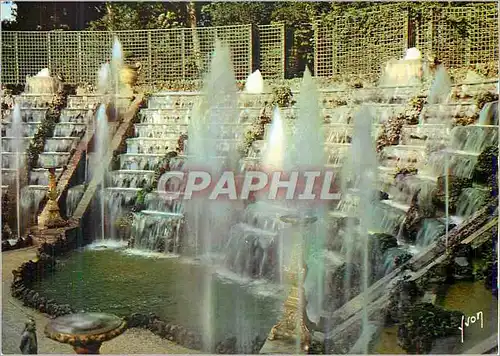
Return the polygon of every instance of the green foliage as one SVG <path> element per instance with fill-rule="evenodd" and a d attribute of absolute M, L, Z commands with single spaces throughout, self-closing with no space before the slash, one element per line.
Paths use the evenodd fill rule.
<path fill-rule="evenodd" d="M 245 132 L 243 143 L 239 145 L 238 150 L 242 157 L 246 157 L 248 154 L 250 148 L 255 141 L 264 139 L 265 126 L 271 122 L 271 118 L 266 114 L 264 109 L 261 114 L 256 120 L 253 124 L 251 129 Z"/>
<path fill-rule="evenodd" d="M 478 93 L 475 97 L 475 103 L 479 111 L 483 108 L 486 103 L 490 102 L 497 101 L 499 98 L 498 94 L 490 92 L 491 91 L 485 91 Z"/>
<path fill-rule="evenodd" d="M 99 18 L 104 5 L 104 2 L 84 2 L 80 1 L 70 2 L 46 2 L 16 1 L 15 17 L 15 21 L 7 22 L 2 22 L 2 30 L 25 31 L 71 30 L 82 30 L 86 28 L 88 23 Z"/>
<path fill-rule="evenodd" d="M 16 219 L 16 202 L 14 190 L 12 186 L 9 186 L 7 190 L 2 192 L 1 207 L 2 231 L 2 238 L 4 237 L 9 238 L 11 233 L 10 232 L 9 226 L 14 226 Z"/>
<path fill-rule="evenodd" d="M 103 11 L 103 16 L 96 20 L 91 22 L 89 28 L 91 30 L 106 30 L 110 31 L 127 30 L 158 29 L 163 29 L 183 27 L 187 26 L 187 12 L 185 3 L 159 2 L 113 2 L 107 3 Z"/>
<path fill-rule="evenodd" d="M 421 354 L 428 353 L 432 350 L 433 343 L 436 339 L 459 334 L 459 329 L 462 313 L 458 311 L 448 311 L 429 303 L 420 303 L 411 307 L 405 315 L 404 322 L 400 324 L 398 334 L 399 343 L 404 349 L 410 353 L 414 353 Z"/>
<path fill-rule="evenodd" d="M 481 152 L 474 167 L 473 174 L 473 179 L 475 183 L 479 184 L 486 185 L 492 194 L 496 195 L 498 191 L 498 183 L 497 179 L 498 169 L 498 146 L 488 146 Z"/>
<path fill-rule="evenodd" d="M 273 88 L 272 93 L 272 105 L 274 106 L 276 105 L 280 107 L 287 107 L 291 105 L 293 95 L 291 90 L 290 87 L 286 86 L 278 86 Z"/>
<path fill-rule="evenodd" d="M 406 252 L 401 255 L 397 256 L 394 260 L 395 265 L 396 267 L 400 267 L 413 258 L 413 255 L 410 253 L 406 253 Z"/>
<path fill-rule="evenodd" d="M 272 12 L 276 6 L 276 3 L 270 2 L 246 1 L 248 2 L 213 2 L 203 6 L 201 10 L 202 14 L 206 16 L 206 20 L 212 26 L 242 25 L 243 24 L 270 24 Z"/>
<path fill-rule="evenodd" d="M 144 203 L 146 195 L 150 193 L 157 188 L 159 180 L 165 172 L 170 170 L 170 160 L 177 156 L 177 152 L 171 151 L 166 153 L 164 159 L 159 162 L 154 168 L 154 175 L 152 181 L 141 189 L 137 194 L 135 203 L 132 209 L 133 212 L 137 212 L 145 209 Z"/>

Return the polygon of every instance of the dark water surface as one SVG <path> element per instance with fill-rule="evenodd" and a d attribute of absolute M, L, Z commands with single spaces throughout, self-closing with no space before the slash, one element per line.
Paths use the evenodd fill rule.
<path fill-rule="evenodd" d="M 148 258 L 141 256 L 124 254 L 121 250 L 77 250 L 60 261 L 57 271 L 37 284 L 35 288 L 43 294 L 59 303 L 69 304 L 77 310 L 100 311 L 123 316 L 136 312 L 141 313 L 155 313 L 163 320 L 185 326 L 191 330 L 201 332 L 201 326 L 208 313 L 202 306 L 203 292 L 202 281 L 212 272 L 205 266 L 194 263 L 189 263 L 178 258 Z M 258 335 L 265 337 L 278 319 L 282 299 L 276 297 L 276 287 L 257 282 L 245 283 L 214 275 L 212 300 L 214 320 L 211 321 L 215 335 L 215 342 L 230 336 L 236 336 L 240 347 L 247 344 Z"/>

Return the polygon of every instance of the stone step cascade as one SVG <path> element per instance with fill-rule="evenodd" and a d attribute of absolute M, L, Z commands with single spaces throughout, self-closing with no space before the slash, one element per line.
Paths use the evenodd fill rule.
<path fill-rule="evenodd" d="M 92 124 L 95 110 L 101 97 L 96 96 L 90 101 L 87 97 L 73 96 L 69 95 L 67 102 L 67 106 L 61 110 L 59 121 L 55 126 L 53 136 L 45 139 L 44 151 L 40 153 L 36 166 L 30 171 L 28 185 L 22 188 L 21 199 L 23 209 L 30 218 L 30 223 L 34 223 L 36 214 L 47 193 L 49 176 L 47 168 L 56 166 L 56 179 L 59 180 L 85 133 L 88 125 Z M 49 95 L 22 94 L 14 98 L 15 102 L 19 103 L 20 107 L 22 124 L 22 151 L 20 159 L 21 167 L 25 166 L 27 150 L 32 139 L 43 123 L 53 97 Z M 15 167 L 16 155 L 14 145 L 17 139 L 13 135 L 12 119 L 13 109 L 9 108 L 3 111 L 1 125 L 2 145 L 2 160 L 1 164 L 2 174 L 2 189 L 6 189 L 10 186 L 15 186 L 17 174 Z"/>
<path fill-rule="evenodd" d="M 420 256 L 432 251 L 434 258 L 439 254 L 435 247 L 438 240 L 443 246 L 446 225 L 464 227 L 464 221 L 483 207 L 490 197 L 490 193 L 483 187 L 473 185 L 461 190 L 460 197 L 453 196 L 454 182 L 450 182 L 451 198 L 455 200 L 456 210 L 449 220 L 434 214 L 437 217 L 424 219 L 419 228 L 413 236 L 415 240 L 409 243 L 400 239 L 401 229 L 408 228 L 407 222 L 412 220 L 413 199 L 417 196 L 417 204 L 421 206 L 432 204 L 433 192 L 440 183 L 439 178 L 446 175 L 447 168 L 451 178 L 471 179 L 478 156 L 485 148 L 498 145 L 498 125 L 482 125 L 480 120 L 469 126 L 451 126 L 452 120 L 457 117 L 484 117 L 485 106 L 480 113 L 475 104 L 459 99 L 457 103 L 433 107 L 424 107 L 416 125 L 404 124 L 397 145 L 383 147 L 379 155 L 379 171 L 380 189 L 388 194 L 387 199 L 380 201 L 379 206 L 385 206 L 390 213 L 379 214 L 385 209 L 376 207 L 374 214 L 380 223 L 373 228 L 373 232 L 387 233 L 397 237 L 399 248 L 409 246 L 407 250 L 417 262 Z M 325 319 L 332 328 L 326 337 L 336 342 L 352 341 L 350 347 L 354 346 L 353 331 L 350 327 L 354 325 L 360 330 L 361 308 L 366 298 L 360 294 L 340 308 L 325 313 Z M 369 308 L 370 320 L 385 320 L 381 313 L 387 305 L 388 294 L 371 294 Z M 356 199 L 350 198 L 348 192 L 332 215 L 345 216 L 356 204 Z M 386 277 L 373 285 L 370 290 L 378 286 L 388 291 L 388 281 L 395 283 L 399 270 L 386 270 Z M 336 141 L 345 142 L 348 133 L 344 132 L 340 135 L 326 135 Z M 266 342 L 261 353 L 277 352 L 271 342 Z M 417 174 L 406 174 L 396 175 L 403 168 L 417 168 Z M 295 351 L 295 347 L 277 343 L 280 352 Z M 319 328 L 317 333 L 322 335 L 324 328 Z M 335 162 L 342 166 L 342 157 Z M 345 311 L 349 311 L 350 315 L 341 315 Z M 489 121 L 497 123 L 498 117 Z M 439 264 L 439 259 L 435 259 L 434 263 Z M 470 231 L 461 238 L 469 236 Z M 335 349 L 328 352 L 337 353 Z M 417 267 L 411 269 L 416 272 Z"/>
<path fill-rule="evenodd" d="M 450 128 L 454 116 L 472 116 L 477 109 L 471 99 L 458 99 L 446 105 L 427 105 L 422 109 L 419 125 L 404 124 L 398 145 L 384 148 L 380 156 L 380 180 L 387 185 L 384 189 L 395 191 L 392 195 L 394 201 L 383 202 L 384 216 L 389 215 L 399 221 L 409 208 L 410 194 L 421 185 L 430 185 L 436 182 L 442 159 L 439 155 L 426 154 L 430 147 L 454 135 L 459 135 L 460 127 Z M 155 94 L 149 98 L 147 107 L 140 110 L 139 121 L 135 125 L 135 136 L 127 139 L 127 151 L 119 156 L 119 168 L 108 174 L 107 189 L 113 196 L 114 206 L 117 199 L 124 200 L 130 204 L 134 201 L 133 195 L 151 183 L 154 170 L 163 161 L 166 153 L 176 150 L 178 140 L 181 134 L 187 134 L 191 115 L 195 104 L 202 93 L 184 92 L 168 92 Z M 415 88 L 400 88 L 395 95 L 395 88 L 364 88 L 350 92 L 349 100 L 339 103 L 339 99 L 347 92 L 335 91 L 320 91 L 320 100 L 323 106 L 322 113 L 325 124 L 326 146 L 329 167 L 340 167 L 352 137 L 353 126 L 352 121 L 353 114 L 369 101 L 369 105 L 375 119 L 373 132 L 373 138 L 377 137 L 388 118 L 404 113 L 406 104 L 416 93 Z M 272 95 L 268 94 L 257 95 L 240 93 L 238 97 L 239 116 L 234 125 L 241 126 L 243 133 L 257 119 L 264 105 L 272 101 Z M 422 174 L 410 188 L 401 189 L 400 185 L 394 187 L 394 175 L 401 166 L 412 164 L 420 167 L 425 166 L 428 162 L 433 163 L 427 175 Z M 266 139 L 254 143 L 247 159 L 243 159 L 242 169 L 246 167 L 245 162 L 252 163 L 258 161 Z M 289 135 L 293 132 L 293 119 L 297 114 L 297 107 L 293 105 L 289 108 L 283 108 L 282 112 Z M 454 158 L 454 165 L 463 166 L 463 161 L 468 159 L 472 162 L 476 156 L 462 153 L 456 148 L 454 155 L 461 158 Z M 269 124 L 265 130 L 265 138 L 269 133 Z M 150 197 L 157 193 L 151 192 L 149 201 L 158 201 Z M 227 129 L 229 136 L 233 130 Z M 438 122 L 433 121 L 438 116 Z"/>

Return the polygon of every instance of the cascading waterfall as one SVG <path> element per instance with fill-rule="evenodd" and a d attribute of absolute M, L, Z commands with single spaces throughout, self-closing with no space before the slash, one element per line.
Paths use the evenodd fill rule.
<path fill-rule="evenodd" d="M 85 185 L 81 184 L 83 185 L 79 185 L 69 188 L 67 193 L 66 204 L 66 216 L 70 218 L 73 214 L 79 202 L 85 191 Z"/>
<path fill-rule="evenodd" d="M 498 112 L 499 101 L 496 101 L 492 102 L 487 102 L 481 110 L 479 116 L 478 124 L 481 125 L 498 125 L 499 121 L 499 117 Z"/>
<path fill-rule="evenodd" d="M 452 83 L 445 68 L 442 64 L 438 69 L 434 80 L 431 86 L 428 99 L 429 104 L 441 104 L 440 110 L 442 113 L 441 118 L 444 122 L 448 121 L 449 115 L 446 109 L 446 105 L 450 97 Z M 446 248 L 448 245 L 448 236 L 450 220 L 449 213 L 449 154 L 447 150 L 444 152 L 445 158 L 445 168 L 443 173 L 445 177 L 445 213 L 446 221 L 445 225 L 446 243 Z M 449 134 L 449 129 L 447 129 L 447 133 Z"/>
<path fill-rule="evenodd" d="M 238 223 L 231 227 L 229 238 L 226 248 L 225 264 L 228 268 L 242 276 L 283 281 L 284 255 L 283 246 L 283 224 L 279 218 L 280 216 L 291 212 L 286 209 L 285 203 L 279 200 L 269 200 L 266 192 L 260 192 L 255 195 L 256 202 L 248 205 Z M 276 107 L 273 112 L 273 118 L 266 138 L 261 157 L 255 157 L 260 158 L 263 170 L 269 174 L 273 172 L 283 172 L 288 165 L 289 155 L 285 153 L 290 150 L 287 144 L 288 138 L 284 128 L 284 124 L 280 110 Z"/>

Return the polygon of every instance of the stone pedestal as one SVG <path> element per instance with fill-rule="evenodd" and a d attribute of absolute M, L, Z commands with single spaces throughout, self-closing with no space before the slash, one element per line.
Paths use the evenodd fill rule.
<path fill-rule="evenodd" d="M 307 353 L 311 343 L 311 334 L 306 325 L 306 307 L 305 292 L 303 287 L 303 283 L 307 269 L 307 267 L 303 262 L 303 237 L 299 229 L 314 222 L 318 219 L 311 216 L 287 215 L 280 219 L 286 223 L 292 224 L 295 230 L 292 242 L 292 253 L 290 261 L 285 271 L 287 275 L 291 288 L 290 293 L 284 304 L 284 312 L 281 319 L 271 330 L 268 337 L 268 341 L 264 345 L 260 353 L 278 353 L 288 352 L 297 353 L 296 346 L 300 343 L 300 351 Z"/>
<path fill-rule="evenodd" d="M 100 348 L 103 342 L 111 340 L 125 331 L 127 326 L 124 320 L 114 315 L 101 313 L 78 313 L 76 314 L 71 314 L 59 317 L 51 321 L 45 328 L 45 335 L 49 338 L 58 342 L 70 344 L 77 354 L 99 354 Z"/>
<path fill-rule="evenodd" d="M 58 195 L 57 188 L 56 178 L 55 173 L 55 167 L 49 169 L 49 177 L 48 200 L 45 208 L 42 213 L 38 218 L 38 226 L 41 228 L 55 228 L 67 226 L 67 222 L 61 217 L 57 200 Z"/>

